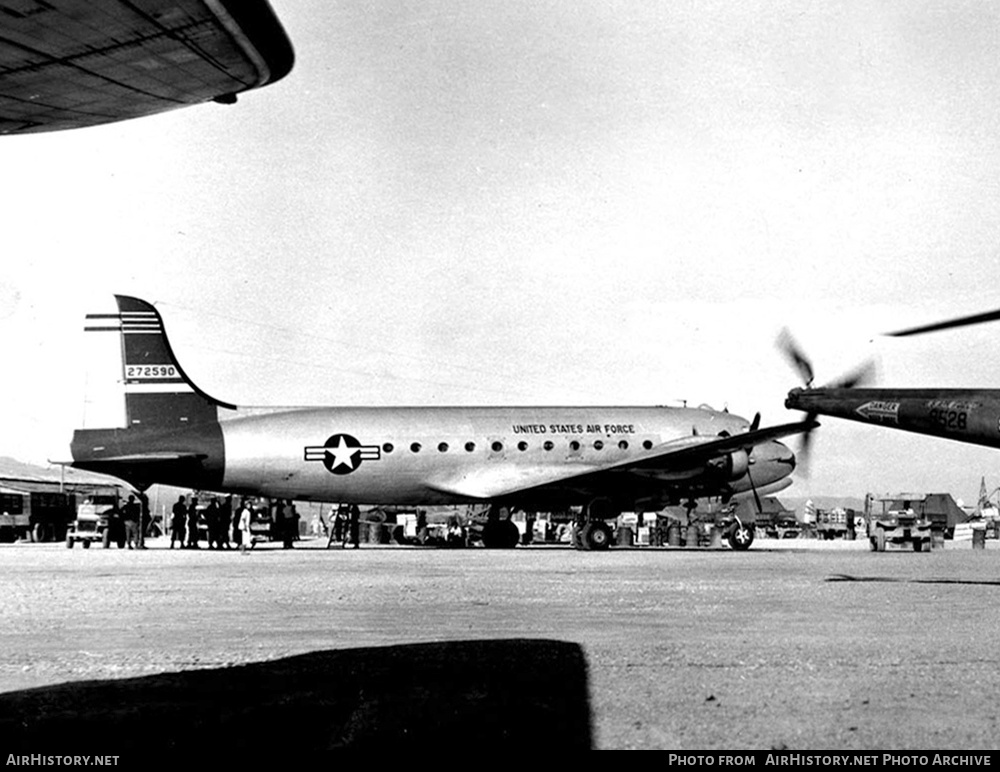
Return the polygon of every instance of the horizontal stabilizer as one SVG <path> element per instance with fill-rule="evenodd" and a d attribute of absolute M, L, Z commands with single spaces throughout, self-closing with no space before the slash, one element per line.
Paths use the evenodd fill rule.
<path fill-rule="evenodd" d="M 108 462 L 139 463 L 158 463 L 188 459 L 193 460 L 198 460 L 207 458 L 207 454 L 190 452 L 179 452 L 160 451 L 152 452 L 111 456 L 99 456 L 95 459 L 103 463 Z"/>

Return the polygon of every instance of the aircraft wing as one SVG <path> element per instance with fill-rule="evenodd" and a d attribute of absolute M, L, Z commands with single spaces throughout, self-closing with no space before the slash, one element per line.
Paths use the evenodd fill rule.
<path fill-rule="evenodd" d="M 20 134 L 84 127 L 148 115 L 208 101 L 232 103 L 238 93 L 276 82 L 290 71 L 295 57 L 289 40 L 266 0 L 106 0 L 14 0 L 0 5 L 0 134 Z"/>
<path fill-rule="evenodd" d="M 807 420 L 725 437 L 691 436 L 668 441 L 624 461 L 605 464 L 582 463 L 570 466 L 564 464 L 541 464 L 526 467 L 523 462 L 511 463 L 498 462 L 487 467 L 457 477 L 431 481 L 430 488 L 454 495 L 480 499 L 492 499 L 514 495 L 556 484 L 570 483 L 584 487 L 599 483 L 601 477 L 631 472 L 642 473 L 659 470 L 686 469 L 735 451 L 790 435 L 802 433 L 818 426 L 815 420 Z"/>

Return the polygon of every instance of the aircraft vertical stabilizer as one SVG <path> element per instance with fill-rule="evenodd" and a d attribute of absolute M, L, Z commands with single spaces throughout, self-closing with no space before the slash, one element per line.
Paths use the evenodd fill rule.
<path fill-rule="evenodd" d="M 184 373 L 169 344 L 160 315 L 152 305 L 134 297 L 115 295 L 117 311 L 87 314 L 85 330 L 93 357 L 88 378 L 87 426 L 75 431 L 70 450 L 74 466 L 119 476 L 141 489 L 156 481 L 200 487 L 217 487 L 221 482 L 225 454 L 223 437 L 218 418 L 220 408 L 236 409 L 202 392 Z"/>
<path fill-rule="evenodd" d="M 184 373 L 172 351 L 159 314 L 152 305 L 132 297 L 116 295 L 118 313 L 88 314 L 85 327 L 88 336 L 106 336 L 96 341 L 94 364 L 103 368 L 103 376 L 88 374 L 88 388 L 100 395 L 90 412 L 103 418 L 113 416 L 116 422 L 98 427 L 88 419 L 88 428 L 163 428 L 217 421 L 219 407 L 234 407 L 214 399 L 197 388 Z M 125 414 L 115 414 L 111 403 L 116 395 Z M 107 345 L 112 340 L 116 346 Z"/>

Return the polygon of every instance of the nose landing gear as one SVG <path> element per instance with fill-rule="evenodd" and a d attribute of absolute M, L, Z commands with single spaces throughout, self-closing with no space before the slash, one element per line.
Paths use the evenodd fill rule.
<path fill-rule="evenodd" d="M 730 527 L 727 534 L 728 541 L 732 549 L 740 551 L 747 550 L 751 545 L 754 539 L 755 529 L 753 525 L 748 523 L 743 523 L 741 520 L 737 519 Z"/>

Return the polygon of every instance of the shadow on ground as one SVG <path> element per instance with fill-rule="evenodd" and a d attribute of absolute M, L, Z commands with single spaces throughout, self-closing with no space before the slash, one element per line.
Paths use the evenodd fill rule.
<path fill-rule="evenodd" d="M 517 639 L 434 643 L 319 652 L 248 665 L 117 680 L 79 682 L 0 694 L 0 736 L 9 752 L 76 752 L 106 742 L 118 753 L 137 751 L 199 752 L 215 744 L 227 751 L 285 747 L 298 751 L 342 748 L 421 749 L 534 749 L 551 751 L 554 742 L 564 749 L 591 749 L 592 743 L 586 660 L 579 645 L 558 641 Z"/>
<path fill-rule="evenodd" d="M 973 580 L 942 578 L 904 578 L 853 576 L 845 574 L 837 574 L 827 578 L 827 582 L 864 582 L 875 583 L 880 582 L 891 583 L 936 584 L 979 585 L 990 586 L 1000 586 L 1000 580 Z"/>

